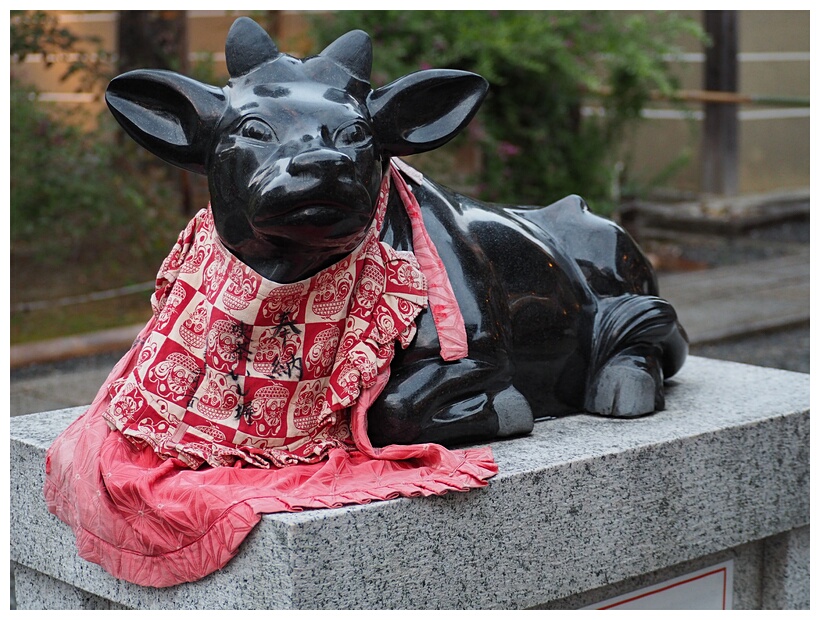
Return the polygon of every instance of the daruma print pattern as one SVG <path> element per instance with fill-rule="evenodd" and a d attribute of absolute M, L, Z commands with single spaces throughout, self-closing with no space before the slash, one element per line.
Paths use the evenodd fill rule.
<path fill-rule="evenodd" d="M 176 457 L 190 467 L 231 465 L 238 459 L 259 467 L 281 466 L 321 460 L 331 448 L 353 448 L 348 410 L 363 388 L 373 384 L 377 375 L 392 361 L 395 340 L 406 347 L 415 335 L 415 318 L 427 304 L 427 282 L 413 253 L 397 251 L 378 240 L 389 190 L 390 175 L 385 175 L 380 193 L 377 214 L 364 242 L 349 257 L 308 279 L 283 285 L 265 279 L 230 254 L 219 241 L 209 208 L 199 212 L 182 233 L 159 273 L 152 303 L 157 320 L 155 328 L 144 340 L 136 368 L 110 385 L 111 403 L 102 416 L 133 442 L 149 444 L 161 457 Z"/>

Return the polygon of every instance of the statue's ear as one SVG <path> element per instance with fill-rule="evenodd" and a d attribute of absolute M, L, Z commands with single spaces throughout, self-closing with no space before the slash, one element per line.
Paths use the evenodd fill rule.
<path fill-rule="evenodd" d="M 488 89 L 488 83 L 481 76 L 464 71 L 433 69 L 410 74 L 372 92 L 368 99 L 368 106 L 378 139 L 385 154 L 399 156 L 415 154 L 434 149 L 446 143 L 468 124 L 484 99 Z"/>
<path fill-rule="evenodd" d="M 226 108 L 226 98 L 222 90 L 169 71 L 153 70 L 136 70 L 124 74 L 112 80 L 105 93 L 106 102 L 115 118 L 135 141 L 154 154 L 172 164 L 197 173 L 204 174 L 208 148 L 214 131 Z"/>

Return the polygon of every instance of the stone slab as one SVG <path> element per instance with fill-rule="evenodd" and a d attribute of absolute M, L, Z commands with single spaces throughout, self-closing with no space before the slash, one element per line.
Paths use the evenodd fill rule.
<path fill-rule="evenodd" d="M 24 609 L 75 610 L 108 610 L 125 608 L 110 601 L 84 591 L 39 572 L 18 564 L 13 566 L 16 590 L 18 593 L 15 608 Z"/>
<path fill-rule="evenodd" d="M 809 609 L 810 601 L 810 534 L 809 527 L 803 527 L 769 538 L 763 548 L 763 561 L 770 577 L 763 582 L 761 609 L 784 609 L 788 610 Z"/>
<path fill-rule="evenodd" d="M 42 498 L 44 449 L 81 412 L 80 408 L 12 418 L 11 557 L 16 562 L 123 606 L 135 608 L 524 608 L 555 601 L 786 532 L 809 523 L 809 375 L 692 357 L 668 386 L 666 411 L 631 421 L 580 415 L 538 423 L 532 435 L 492 444 L 500 472 L 485 489 L 433 498 L 401 499 L 361 506 L 265 516 L 227 567 L 196 583 L 161 589 L 144 588 L 112 578 L 99 567 L 77 558 L 71 531 L 46 511 Z"/>
<path fill-rule="evenodd" d="M 765 193 L 729 196 L 705 195 L 696 200 L 685 202 L 679 201 L 664 203 L 635 202 L 623 210 L 643 235 L 647 231 L 669 231 L 673 234 L 688 231 L 699 233 L 731 235 L 792 219 L 808 219 L 810 212 L 810 188 L 797 188 L 789 190 L 781 190 Z"/>
<path fill-rule="evenodd" d="M 764 573 L 761 560 L 763 553 L 764 541 L 746 544 L 714 554 L 658 570 L 653 572 L 562 599 L 536 606 L 536 609 L 565 610 L 576 610 L 599 604 L 604 601 L 695 572 L 731 560 L 733 564 L 733 589 L 731 610 L 754 610 L 761 609 L 761 598 Z"/>

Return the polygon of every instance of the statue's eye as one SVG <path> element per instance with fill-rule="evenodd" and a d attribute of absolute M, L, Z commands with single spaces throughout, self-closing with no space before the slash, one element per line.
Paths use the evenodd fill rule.
<path fill-rule="evenodd" d="M 369 145 L 371 141 L 372 135 L 370 128 L 362 121 L 354 121 L 354 122 L 339 128 L 334 135 L 334 142 L 339 147 L 350 147 L 361 148 Z"/>
<path fill-rule="evenodd" d="M 272 128 L 266 123 L 259 119 L 249 119 L 242 124 L 240 128 L 240 134 L 244 137 L 263 142 L 272 142 L 275 138 L 275 134 Z"/>

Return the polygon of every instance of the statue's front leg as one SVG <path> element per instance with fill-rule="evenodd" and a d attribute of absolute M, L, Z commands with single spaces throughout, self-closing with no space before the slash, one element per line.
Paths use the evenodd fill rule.
<path fill-rule="evenodd" d="M 524 396 L 512 386 L 510 373 L 507 369 L 482 361 L 467 358 L 454 362 L 446 362 L 439 360 L 423 360 L 407 366 L 394 367 L 392 376 L 385 389 L 368 412 L 368 435 L 374 445 L 425 443 L 429 442 L 453 445 L 490 440 L 500 437 L 529 433 L 533 427 L 532 411 Z"/>

